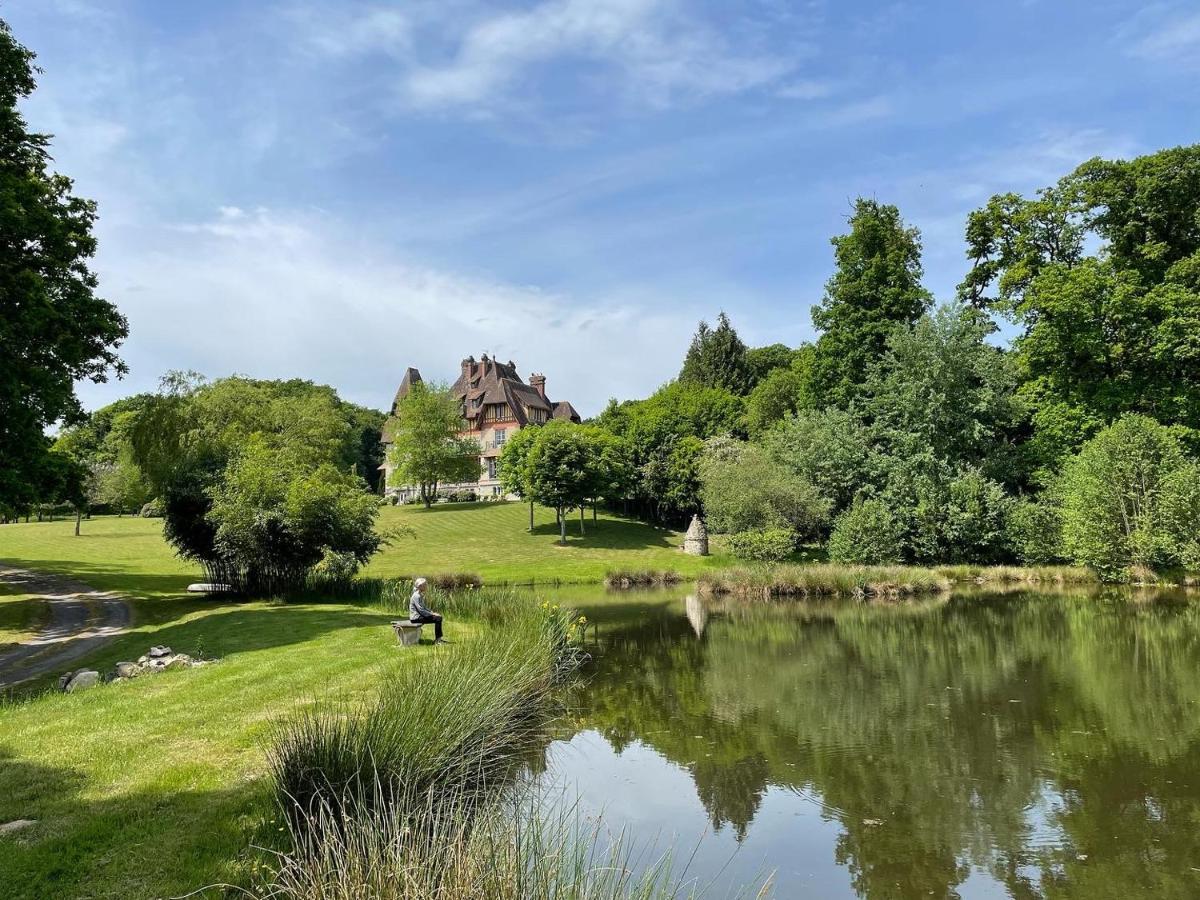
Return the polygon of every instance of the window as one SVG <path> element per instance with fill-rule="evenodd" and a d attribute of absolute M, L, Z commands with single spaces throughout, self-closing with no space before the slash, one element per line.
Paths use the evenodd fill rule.
<path fill-rule="evenodd" d="M 497 448 L 499 448 L 503 446 L 506 440 L 506 429 L 496 429 L 494 432 L 494 443 Z"/>
<path fill-rule="evenodd" d="M 488 458 L 487 463 L 488 478 L 493 479 L 497 477 L 496 458 Z"/>

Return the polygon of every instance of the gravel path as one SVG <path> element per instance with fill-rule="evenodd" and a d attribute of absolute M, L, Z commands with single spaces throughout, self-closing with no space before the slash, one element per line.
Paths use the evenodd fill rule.
<path fill-rule="evenodd" d="M 0 582 L 13 586 L 21 593 L 40 595 L 50 608 L 50 621 L 33 638 L 0 651 L 0 687 L 9 687 L 46 674 L 66 672 L 78 660 L 127 629 L 131 621 L 131 607 L 126 599 L 118 595 L 100 592 L 78 581 L 62 576 L 34 572 L 0 565 Z"/>

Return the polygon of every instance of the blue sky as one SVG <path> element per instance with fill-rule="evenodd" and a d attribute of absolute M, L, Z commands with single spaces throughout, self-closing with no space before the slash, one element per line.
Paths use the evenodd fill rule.
<path fill-rule="evenodd" d="M 945 300 L 964 273 L 962 230 L 966 214 L 996 192 L 1044 187 L 1091 155 L 1125 156 L 1200 140 L 1200 7 L 1196 3 L 1048 0 L 905 2 L 618 0 L 377 2 L 179 0 L 0 0 L 0 12 L 46 72 L 25 113 L 35 128 L 53 133 L 56 165 L 100 204 L 98 269 L 104 291 L 129 317 L 132 332 L 123 352 L 132 372 L 124 382 L 80 388 L 89 407 L 153 385 L 166 369 L 315 379 L 357 401 L 384 408 L 406 365 L 418 365 L 428 377 L 454 377 L 460 357 L 487 351 L 548 375 L 550 393 L 594 414 L 609 396 L 644 396 L 676 372 L 696 322 L 725 309 L 749 344 L 811 340 L 810 312 L 832 267 L 830 242 L 858 194 L 894 203 L 924 233 L 927 285 Z"/>

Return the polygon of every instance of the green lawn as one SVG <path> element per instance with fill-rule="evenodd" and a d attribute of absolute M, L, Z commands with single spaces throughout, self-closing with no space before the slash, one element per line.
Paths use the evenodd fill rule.
<path fill-rule="evenodd" d="M 381 577 L 458 572 L 476 572 L 488 583 L 569 582 L 601 582 L 606 572 L 614 568 L 672 570 L 689 577 L 731 562 L 720 551 L 719 538 L 714 538 L 714 555 L 704 559 L 681 553 L 682 533 L 601 512 L 595 524 L 588 513 L 584 536 L 580 537 L 578 516 L 568 522 L 568 544 L 560 547 L 553 511 L 536 506 L 534 533 L 528 532 L 528 505 L 518 503 L 438 504 L 428 510 L 418 506 L 383 507 L 378 524 L 383 531 L 400 524 L 410 526 L 415 536 L 399 536 L 376 556 L 364 574 Z M 140 600 L 179 597 L 188 583 L 203 578 L 199 568 L 177 558 L 161 536 L 162 520 L 131 517 L 102 517 L 83 521 L 81 536 L 73 536 L 73 520 L 0 526 L 0 562 L 69 575 L 102 590 L 119 590 Z"/>
<path fill-rule="evenodd" d="M 608 570 L 617 568 L 671 570 L 690 577 L 731 562 L 719 552 L 708 558 L 690 557 L 681 552 L 683 533 L 601 512 L 594 524 L 589 511 L 584 524 L 585 534 L 581 536 L 578 514 L 567 520 L 568 542 L 564 548 L 558 544 L 559 532 L 553 510 L 535 506 L 535 528 L 529 533 L 529 505 L 511 503 L 439 504 L 426 511 L 422 506 L 384 507 L 379 518 L 382 529 L 399 523 L 413 528 L 416 538 L 400 537 L 371 563 L 366 574 L 387 576 L 455 572 L 475 572 L 491 583 L 541 581 L 600 582 Z M 0 536 L 0 559 L 3 555 L 3 542 Z"/>

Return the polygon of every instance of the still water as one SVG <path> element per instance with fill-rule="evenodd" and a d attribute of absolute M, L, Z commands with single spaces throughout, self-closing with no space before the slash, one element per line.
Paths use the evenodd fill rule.
<path fill-rule="evenodd" d="M 1200 598 L 1124 593 L 975 593 L 906 604 L 705 604 L 678 592 L 564 596 L 594 623 L 588 682 L 572 695 L 570 720 L 550 747 L 544 782 L 578 800 L 581 813 L 648 849 L 676 846 L 676 868 L 720 898 L 740 884 L 772 876 L 773 897 L 852 898 L 1200 898 Z"/>

